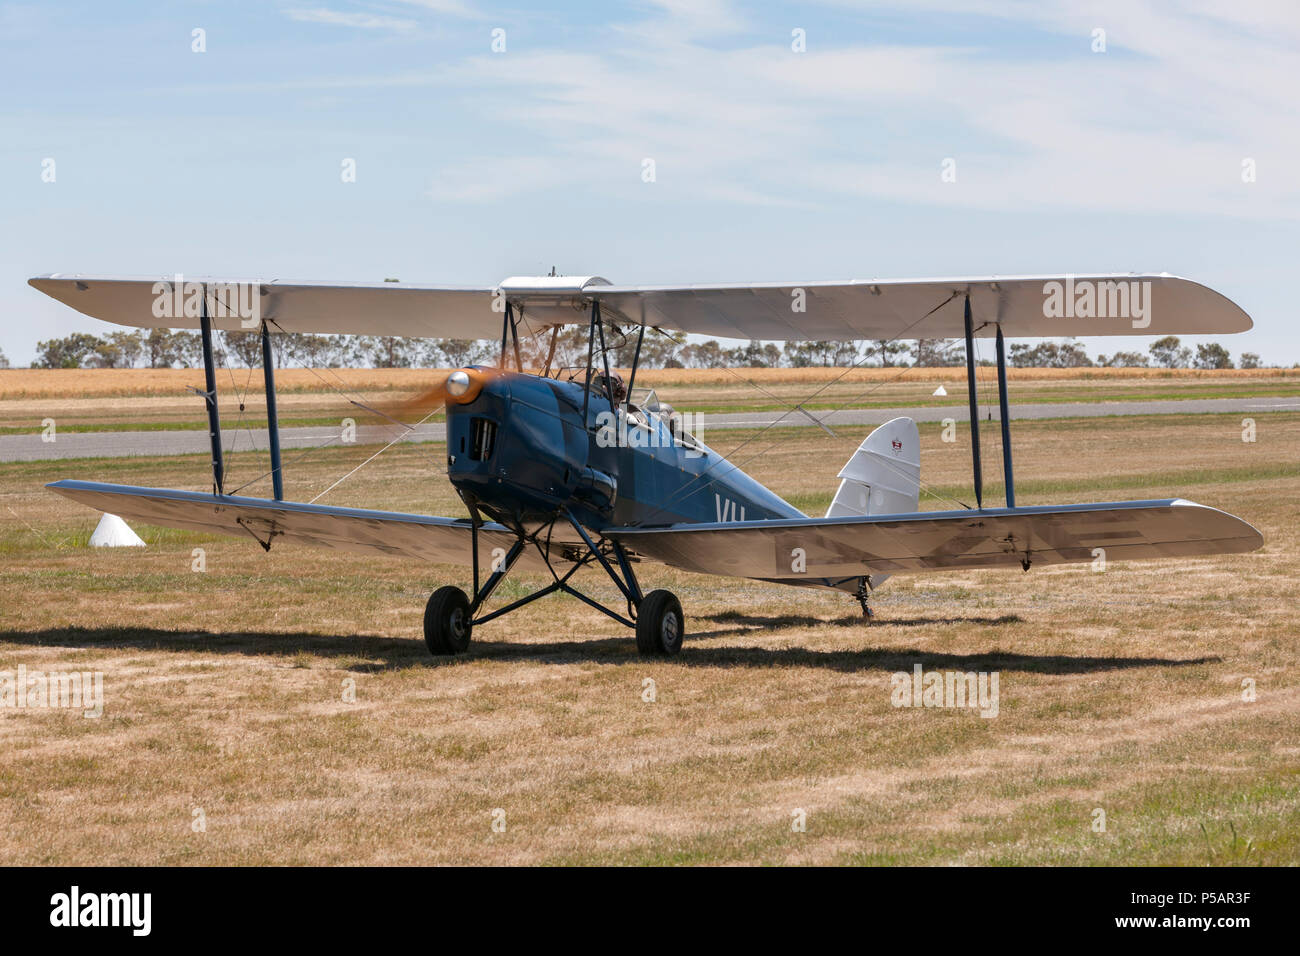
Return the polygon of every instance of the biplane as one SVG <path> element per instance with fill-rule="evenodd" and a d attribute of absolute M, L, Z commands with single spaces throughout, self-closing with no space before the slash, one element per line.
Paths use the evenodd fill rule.
<path fill-rule="evenodd" d="M 1028 506 L 1015 502 L 1005 338 L 1235 333 L 1253 325 L 1243 310 L 1206 286 L 1168 274 L 1009 277 L 624 287 L 595 276 L 513 277 L 491 287 L 194 279 L 170 301 L 168 280 L 54 274 L 30 279 L 31 286 L 86 314 L 125 326 L 199 329 L 213 472 L 211 493 L 65 480 L 47 486 L 75 501 L 145 523 L 250 537 L 266 549 L 282 543 L 344 549 L 468 567 L 469 592 L 451 584 L 432 592 L 424 612 L 424 638 L 436 655 L 465 652 L 474 629 L 549 594 L 567 593 L 635 631 L 637 648 L 645 655 L 676 655 L 687 629 L 681 603 L 671 591 L 641 589 L 636 568 L 654 562 L 693 572 L 846 592 L 871 616 L 870 593 L 893 574 L 1089 562 L 1103 549 L 1108 560 L 1176 558 L 1252 551 L 1263 544 L 1258 530 L 1231 514 L 1181 499 Z M 919 434 L 911 419 L 898 418 L 871 432 L 839 473 L 840 485 L 825 516 L 807 516 L 698 439 L 635 378 L 647 330 L 757 340 L 964 339 L 975 507 L 921 512 Z M 499 361 L 454 370 L 428 393 L 446 416 L 446 475 L 467 508 L 463 518 L 398 513 L 285 501 L 275 397 L 274 335 L 294 332 L 500 340 Z M 260 330 L 268 411 L 271 499 L 226 493 L 212 331 Z M 1005 503 L 985 506 L 976 386 L 976 339 L 995 339 Z M 552 367 L 555 337 L 574 323 L 586 330 L 586 365 L 566 370 Z M 489 609 L 491 597 L 508 573 L 538 571 L 547 583 L 515 601 Z M 623 599 L 610 607 L 576 587 L 575 576 L 586 568 L 607 574 Z M 549 334 L 552 350 L 541 369 L 524 367 L 520 332 Z M 633 349 L 629 368 L 611 367 L 616 341 Z"/>

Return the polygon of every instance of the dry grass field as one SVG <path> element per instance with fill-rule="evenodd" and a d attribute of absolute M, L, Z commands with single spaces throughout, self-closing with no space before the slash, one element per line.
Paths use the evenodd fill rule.
<path fill-rule="evenodd" d="M 1229 509 L 1260 527 L 1267 543 L 1259 553 L 1186 561 L 894 577 L 876 596 L 877 620 L 866 625 L 849 597 L 643 568 L 643 582 L 679 593 L 690 623 L 685 651 L 671 663 L 638 659 L 630 633 L 573 600 L 550 597 L 476 631 L 470 653 L 455 660 L 432 660 L 419 637 L 424 600 L 437 585 L 466 582 L 466 571 L 322 551 L 258 548 L 253 542 L 141 527 L 148 549 L 96 552 L 84 546 L 99 516 L 41 489 L 42 482 L 70 477 L 203 489 L 203 457 L 0 464 L 0 669 L 103 671 L 105 713 L 93 720 L 62 710 L 0 710 L 0 851 L 8 864 L 605 863 L 1239 864 L 1300 862 L 1300 414 L 1261 414 L 1257 442 L 1242 443 L 1239 415 L 1016 422 L 1018 493 L 1022 504 L 1178 496 Z M 837 441 L 811 428 L 764 433 L 734 459 L 807 512 L 824 508 L 858 434 Z M 395 447 L 329 495 L 325 502 L 459 515 L 436 445 Z M 890 676 L 920 663 L 927 669 L 998 672 L 1000 713 L 891 707 Z M 943 496 L 968 500 L 969 446 L 941 443 L 937 426 L 922 426 L 923 508 L 951 507 Z M 367 454 L 352 448 L 323 450 L 289 469 L 289 497 L 311 497 Z M 261 462 L 236 455 L 232 481 L 258 474 Z M 722 453 L 753 436 L 731 431 L 711 440 Z M 206 549 L 206 573 L 191 571 L 193 548 Z M 606 598 L 614 593 L 592 572 L 585 583 Z M 501 599 L 524 593 L 509 582 Z"/>

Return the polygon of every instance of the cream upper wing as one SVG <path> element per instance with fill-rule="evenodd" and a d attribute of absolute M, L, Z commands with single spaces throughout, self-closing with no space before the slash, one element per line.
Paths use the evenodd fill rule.
<path fill-rule="evenodd" d="M 1253 327 L 1249 316 L 1231 300 L 1201 284 L 1174 276 L 1137 274 L 769 283 L 663 286 L 616 286 L 599 277 L 514 277 L 491 287 L 198 278 L 185 280 L 187 288 L 207 288 L 214 328 L 225 329 L 255 328 L 243 312 L 224 317 L 219 306 L 233 293 L 255 301 L 258 315 L 284 331 L 462 338 L 499 338 L 505 301 L 512 302 L 527 327 L 587 323 L 592 302 L 599 302 L 607 319 L 702 335 L 765 340 L 830 340 L 956 338 L 964 335 L 964 298 L 970 296 L 976 336 L 993 336 L 999 323 L 1007 337 L 1214 334 L 1241 332 Z M 58 274 L 32 278 L 28 284 L 88 315 L 119 324 L 141 327 L 198 328 L 198 298 L 185 294 L 189 307 L 178 312 L 160 297 L 174 295 L 174 278 L 130 278 Z"/>
<path fill-rule="evenodd" d="M 256 329 L 263 318 L 282 331 L 475 339 L 500 337 L 503 323 L 495 288 L 373 283 L 282 282 L 278 280 L 222 278 L 185 278 L 178 284 L 173 277 L 145 278 L 69 275 L 49 275 L 29 279 L 31 286 L 87 315 L 124 326 L 198 329 L 200 304 L 206 290 L 212 327 L 224 330 Z"/>
<path fill-rule="evenodd" d="M 628 320 L 667 329 L 718 336 L 762 340 L 828 340 L 958 338 L 964 335 L 964 298 L 969 293 L 976 336 L 994 336 L 998 323 L 1007 337 L 1216 334 L 1246 331 L 1253 326 L 1250 317 L 1227 297 L 1196 282 L 1170 275 L 1118 275 L 1041 276 L 676 286 L 604 287 L 589 290 L 593 297 Z"/>

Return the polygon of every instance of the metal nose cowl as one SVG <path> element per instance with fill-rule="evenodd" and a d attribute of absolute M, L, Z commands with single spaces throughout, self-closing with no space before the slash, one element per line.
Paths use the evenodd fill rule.
<path fill-rule="evenodd" d="M 482 370 L 470 368 L 465 368 L 451 372 L 442 388 L 448 403 L 463 404 L 469 404 L 475 400 L 491 376 Z"/>

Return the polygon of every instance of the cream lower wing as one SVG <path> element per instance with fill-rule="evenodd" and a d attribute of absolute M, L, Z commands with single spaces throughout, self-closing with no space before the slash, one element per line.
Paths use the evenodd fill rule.
<path fill-rule="evenodd" d="M 794 584 L 845 582 L 866 575 L 1092 562 L 1103 548 L 1106 560 L 1146 560 L 1247 552 L 1259 548 L 1264 540 L 1255 528 L 1231 514 L 1181 499 L 1016 508 L 679 525 L 662 528 L 614 528 L 604 533 L 637 553 L 684 570 Z"/>

